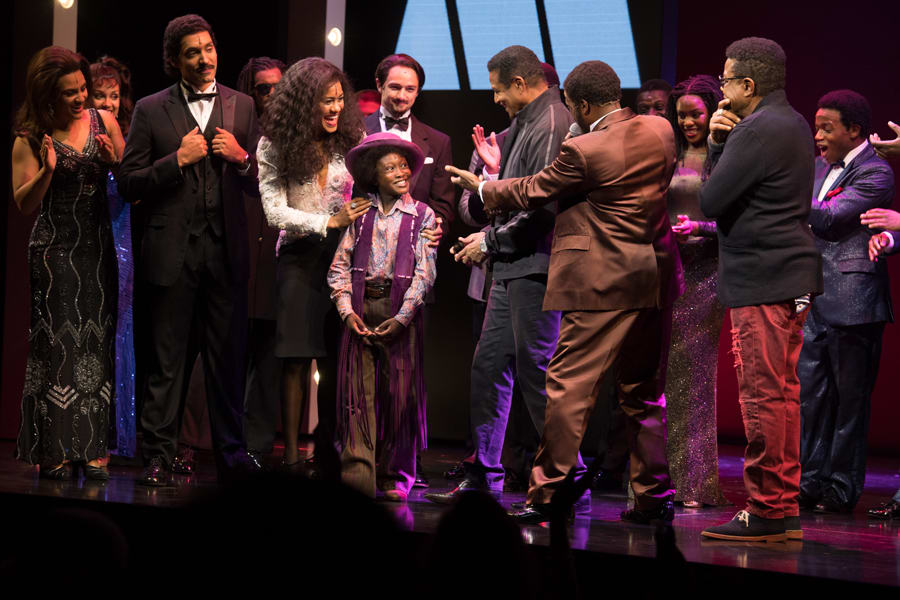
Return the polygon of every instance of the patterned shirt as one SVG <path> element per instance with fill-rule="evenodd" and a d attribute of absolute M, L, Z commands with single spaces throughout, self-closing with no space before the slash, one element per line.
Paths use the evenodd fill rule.
<path fill-rule="evenodd" d="M 416 216 L 416 201 L 408 194 L 397 200 L 389 212 L 385 215 L 380 197 L 373 194 L 369 196 L 377 209 L 372 235 L 372 245 L 365 277 L 366 283 L 380 284 L 390 282 L 393 274 L 400 225 L 404 213 Z M 427 206 L 420 228 L 416 233 L 415 256 L 415 269 L 412 281 L 404 296 L 403 303 L 394 318 L 406 327 L 424 301 L 426 293 L 432 286 L 436 277 L 436 249 L 427 246 L 428 240 L 420 233 L 425 229 L 433 229 L 436 225 L 435 212 Z M 328 273 L 327 280 L 332 290 L 331 296 L 335 303 L 342 319 L 353 312 L 351 268 L 356 236 L 357 219 L 344 233 Z"/>

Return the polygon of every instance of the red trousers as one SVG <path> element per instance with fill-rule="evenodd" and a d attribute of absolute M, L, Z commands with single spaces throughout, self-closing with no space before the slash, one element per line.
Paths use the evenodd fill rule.
<path fill-rule="evenodd" d="M 802 344 L 802 327 L 809 309 L 797 314 L 793 300 L 776 304 L 731 308 L 732 334 L 732 348 L 739 389 L 739 398 L 748 445 L 745 452 L 744 481 L 749 496 L 746 510 L 759 517 L 770 519 L 797 516 L 800 475 L 800 441 L 801 437 L 800 384 L 797 375 L 797 365 Z"/>

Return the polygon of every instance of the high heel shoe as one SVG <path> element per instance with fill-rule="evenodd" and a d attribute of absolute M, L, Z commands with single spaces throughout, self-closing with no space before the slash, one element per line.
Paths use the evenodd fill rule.
<path fill-rule="evenodd" d="M 64 464 L 57 465 L 53 467 L 46 468 L 43 466 L 40 467 L 39 476 L 42 479 L 54 480 L 59 481 L 69 479 L 71 475 L 68 464 L 62 463 Z"/>

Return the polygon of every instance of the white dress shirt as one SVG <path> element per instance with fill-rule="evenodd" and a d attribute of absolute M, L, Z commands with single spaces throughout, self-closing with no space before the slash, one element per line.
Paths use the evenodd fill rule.
<path fill-rule="evenodd" d="M 181 90 L 187 104 L 189 110 L 200 127 L 200 133 L 204 132 L 207 124 L 212 113 L 215 102 L 215 98 L 202 99 L 194 102 L 188 102 L 188 84 L 182 80 L 181 85 Z M 216 93 L 218 89 L 214 80 L 206 89 L 202 90 L 190 86 L 195 93 Z"/>

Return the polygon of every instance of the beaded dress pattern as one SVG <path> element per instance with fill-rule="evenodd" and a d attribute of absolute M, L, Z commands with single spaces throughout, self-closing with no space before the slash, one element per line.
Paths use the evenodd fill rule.
<path fill-rule="evenodd" d="M 106 192 L 107 167 L 101 163 L 97 135 L 105 132 L 98 112 L 90 110 L 90 132 L 81 153 L 61 142 L 53 140 L 57 163 L 29 240 L 28 254 L 31 291 L 30 343 L 23 394 L 21 421 L 17 444 L 17 456 L 28 463 L 53 466 L 68 461 L 90 461 L 106 456 L 109 439 L 110 409 L 114 386 L 114 346 L 117 300 L 117 269 Z"/>
<path fill-rule="evenodd" d="M 678 501 L 698 501 L 708 505 L 724 505 L 729 503 L 722 494 L 719 482 L 716 413 L 716 380 L 719 337 L 724 316 L 724 308 L 717 299 L 717 240 L 711 225 L 704 224 L 708 235 L 689 238 L 686 243 L 678 243 L 684 270 L 685 292 L 674 304 L 671 344 L 665 391 L 667 402 L 667 450 L 670 472 Z M 678 214 L 686 214 L 693 220 L 705 220 L 699 208 L 700 175 L 694 170 L 681 167 L 676 170 L 669 188 L 668 208 L 671 222 L 676 223 Z"/>

